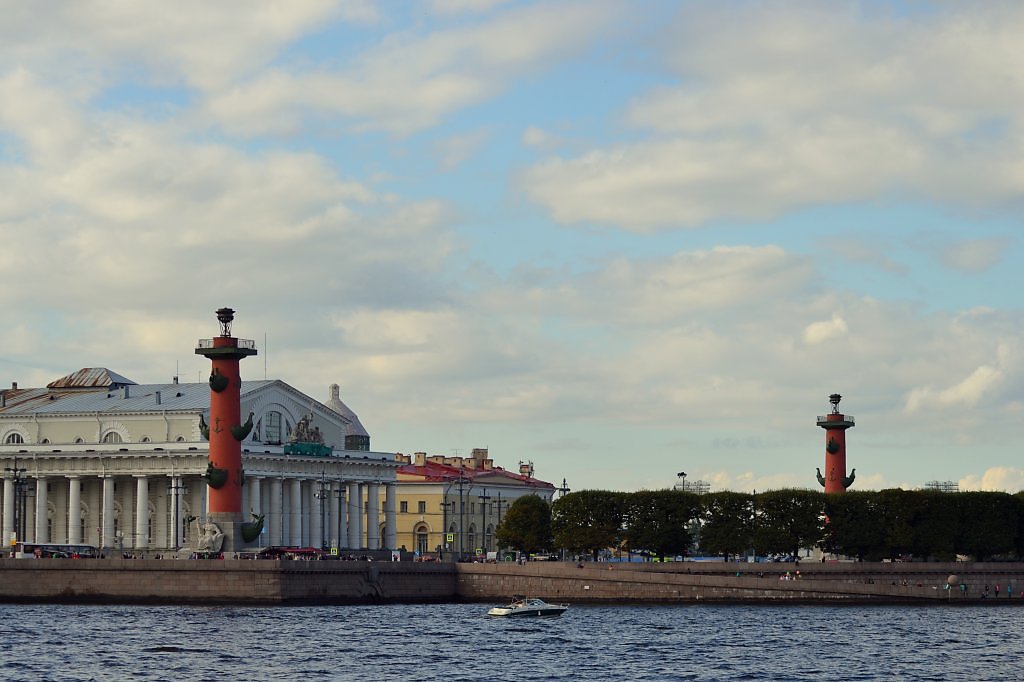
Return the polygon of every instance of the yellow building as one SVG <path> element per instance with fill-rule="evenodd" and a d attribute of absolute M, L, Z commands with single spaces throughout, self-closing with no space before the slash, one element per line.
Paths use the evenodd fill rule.
<path fill-rule="evenodd" d="M 536 495 L 550 502 L 556 489 L 552 484 L 533 478 L 533 462 L 520 462 L 518 474 L 495 466 L 486 448 L 473 449 L 471 457 L 428 456 L 424 452 L 411 455 L 396 453 L 396 459 L 401 466 L 397 469 L 397 545 L 418 553 L 423 558 L 467 558 L 497 551 L 494 534 L 504 515 L 515 500 L 525 495 Z"/>

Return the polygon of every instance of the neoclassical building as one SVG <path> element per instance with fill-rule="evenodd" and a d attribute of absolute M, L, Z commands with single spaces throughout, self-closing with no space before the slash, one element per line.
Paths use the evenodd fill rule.
<path fill-rule="evenodd" d="M 0 389 L 0 461 L 3 467 L 3 485 L 0 496 L 4 545 L 15 539 L 30 542 L 82 543 L 110 549 L 168 550 L 183 546 L 206 514 L 208 443 L 203 435 L 210 402 L 210 386 L 206 383 L 138 384 L 106 368 L 87 368 L 53 381 L 45 387 Z M 323 404 L 279 380 L 242 381 L 241 408 L 254 425 L 242 442 L 243 512 L 265 516 L 261 545 L 328 546 L 348 550 L 397 548 L 396 462 L 393 454 L 370 452 L 370 438 L 353 412 L 341 402 L 337 384 L 330 387 L 330 398 Z M 292 442 L 295 432 L 315 433 L 321 448 Z"/>
<path fill-rule="evenodd" d="M 474 448 L 471 457 L 428 455 L 422 452 L 411 455 L 396 454 L 397 461 L 402 465 L 398 470 L 398 505 L 397 522 L 398 544 L 423 556 L 470 557 L 497 550 L 495 531 L 500 524 L 504 514 L 515 500 L 526 495 L 537 495 L 549 503 L 557 489 L 552 484 L 535 478 L 532 462 L 520 462 L 518 473 L 495 465 L 486 448 Z"/>

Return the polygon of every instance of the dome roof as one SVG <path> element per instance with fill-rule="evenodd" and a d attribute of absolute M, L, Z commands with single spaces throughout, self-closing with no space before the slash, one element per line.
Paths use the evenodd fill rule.
<path fill-rule="evenodd" d="M 330 397 L 325 403 L 327 407 L 350 421 L 345 434 L 347 436 L 355 435 L 368 437 L 369 435 L 361 423 L 357 415 L 346 405 L 340 400 L 340 387 L 337 383 L 329 385 Z"/>

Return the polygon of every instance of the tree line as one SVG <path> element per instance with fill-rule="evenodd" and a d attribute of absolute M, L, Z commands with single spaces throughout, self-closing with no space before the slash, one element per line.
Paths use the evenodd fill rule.
<path fill-rule="evenodd" d="M 871 561 L 905 559 L 949 561 L 962 554 L 977 560 L 1024 557 L 1024 492 L 1013 494 L 997 492 L 943 492 L 924 490 L 849 491 L 830 495 L 806 489 L 785 489 L 754 493 L 724 491 L 700 494 L 669 489 L 633 492 L 586 490 L 564 495 L 550 504 L 536 496 L 521 497 L 511 506 L 496 533 L 499 544 L 529 553 L 566 551 L 575 555 L 591 555 L 595 558 L 604 550 L 638 553 L 660 558 L 697 554 L 730 557 L 750 554 L 799 556 L 799 549 L 817 546 L 830 553 Z"/>

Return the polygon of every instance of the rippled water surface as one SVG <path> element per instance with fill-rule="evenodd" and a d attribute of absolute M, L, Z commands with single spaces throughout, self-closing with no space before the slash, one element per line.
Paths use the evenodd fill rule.
<path fill-rule="evenodd" d="M 252 680 L 275 679 L 405 680 L 1024 680 L 1023 608 L 964 607 L 574 606 L 561 618 L 507 620 L 485 616 L 487 605 L 448 604 L 274 608 L 31 606 L 0 605 L 0 660 L 4 678 L 12 680 Z"/>

